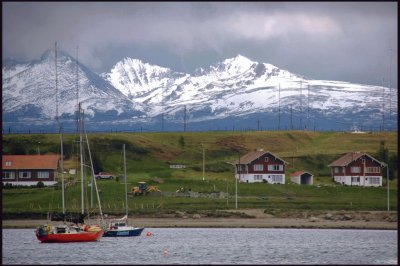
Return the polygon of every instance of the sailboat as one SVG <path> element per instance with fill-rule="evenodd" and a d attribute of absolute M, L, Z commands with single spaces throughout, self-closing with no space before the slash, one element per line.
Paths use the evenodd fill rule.
<path fill-rule="evenodd" d="M 65 216 L 64 185 L 63 152 L 63 148 L 62 133 L 60 133 L 61 139 L 61 166 L 62 188 L 63 217 L 64 223 L 62 224 L 54 225 L 50 224 L 40 225 L 35 231 L 37 239 L 43 243 L 53 243 L 76 242 L 85 242 L 96 241 L 100 239 L 105 231 L 99 226 L 95 225 L 90 226 L 85 224 L 83 219 L 84 215 L 83 194 L 82 195 L 82 213 L 76 222 L 81 224 L 79 225 L 74 223 L 69 225 L 66 224 Z M 80 153 L 81 160 L 81 169 L 82 189 L 84 184 L 83 180 L 82 141 L 82 133 L 80 138 L 81 154 Z"/>
<path fill-rule="evenodd" d="M 104 237 L 123 237 L 140 236 L 142 232 L 145 229 L 142 227 L 137 227 L 129 226 L 128 223 L 128 212 L 127 189 L 127 184 L 126 165 L 125 144 L 123 144 L 124 167 L 124 171 L 125 191 L 125 207 L 126 211 L 125 216 L 119 219 L 112 219 L 109 224 L 109 227 L 105 229 L 103 236 Z"/>

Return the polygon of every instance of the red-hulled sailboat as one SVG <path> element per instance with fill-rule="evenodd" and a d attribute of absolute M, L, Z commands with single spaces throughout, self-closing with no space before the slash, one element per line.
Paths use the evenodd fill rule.
<path fill-rule="evenodd" d="M 43 243 L 55 243 L 78 242 L 85 242 L 96 241 L 101 238 L 104 232 L 99 226 L 88 226 L 84 228 L 81 228 L 77 226 L 59 225 L 43 225 L 36 229 L 36 235 L 37 239 Z"/>
<path fill-rule="evenodd" d="M 39 226 L 35 231 L 36 238 L 43 243 L 55 243 L 78 242 L 84 242 L 97 241 L 103 236 L 104 231 L 99 225 L 84 225 L 84 193 L 83 152 L 83 139 L 82 137 L 84 129 L 83 124 L 83 114 L 80 103 L 78 104 L 80 137 L 80 155 L 81 175 L 82 183 L 81 181 L 82 197 L 82 211 L 79 218 L 68 225 L 66 223 L 65 199 L 64 192 L 65 188 L 64 184 L 63 153 L 63 146 L 62 129 L 60 126 L 61 152 L 61 169 L 62 191 L 62 207 L 63 209 L 62 218 L 57 221 L 64 221 L 60 224 L 47 224 Z M 96 183 L 94 176 L 93 166 L 91 161 L 92 186 L 95 185 L 100 211 L 101 219 L 102 217 L 101 206 Z M 57 88 L 57 49 L 55 49 L 56 69 L 56 90 Z M 91 160 L 91 156 L 87 136 L 85 133 L 90 160 Z M 53 221 L 58 219 L 49 219 Z"/>

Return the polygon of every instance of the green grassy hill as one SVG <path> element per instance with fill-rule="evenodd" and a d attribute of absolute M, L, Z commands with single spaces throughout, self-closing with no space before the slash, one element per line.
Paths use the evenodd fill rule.
<path fill-rule="evenodd" d="M 374 188 L 344 187 L 331 181 L 328 164 L 343 154 L 352 151 L 363 151 L 375 157 L 381 141 L 385 141 L 390 153 L 397 155 L 397 133 L 392 132 L 357 134 L 337 132 L 281 131 L 259 131 L 254 132 L 126 133 L 88 134 L 89 142 L 96 171 L 112 172 L 118 175 L 122 174 L 122 144 L 126 145 L 127 170 L 129 190 L 140 181 L 145 181 L 152 185 L 156 185 L 164 192 L 163 196 L 144 196 L 129 198 L 129 207 L 132 212 L 165 212 L 177 210 L 195 211 L 233 208 L 235 191 L 234 168 L 229 163 L 252 150 L 262 148 L 275 154 L 288 162 L 285 185 L 257 184 L 238 184 L 239 208 L 291 209 L 323 209 L 386 210 L 386 187 Z M 50 209 L 58 211 L 61 207 L 61 190 L 52 188 L 35 189 L 31 188 L 3 189 L 3 212 L 46 212 Z M 60 149 L 59 135 L 51 134 L 41 135 L 3 135 L 3 154 L 32 154 L 59 153 Z M 110 213 L 119 213 L 124 211 L 124 185 L 114 180 L 100 180 L 98 184 L 100 189 L 100 197 L 104 211 Z M 65 168 L 79 168 L 77 154 L 79 150 L 76 142 L 78 138 L 74 135 L 64 135 Z M 166 197 L 181 187 L 202 193 L 229 192 L 230 198 L 210 198 Z M 66 175 L 71 182 L 75 180 L 76 184 L 69 187 L 66 194 L 69 210 L 80 210 L 80 189 L 79 176 Z M 301 170 L 305 170 L 314 174 L 314 186 L 299 186 L 290 182 L 289 173 Z M 397 179 L 391 181 L 390 202 L 393 209 L 397 207 Z M 186 164 L 186 169 L 169 169 L 169 163 Z M 203 147 L 205 152 L 205 182 L 202 176 Z M 164 182 L 160 184 L 153 182 L 154 177 L 162 178 Z"/>

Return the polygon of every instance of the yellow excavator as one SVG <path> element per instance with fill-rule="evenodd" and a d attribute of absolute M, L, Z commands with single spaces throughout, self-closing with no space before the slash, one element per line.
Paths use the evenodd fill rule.
<path fill-rule="evenodd" d="M 138 182 L 138 186 L 133 187 L 130 194 L 134 195 L 132 196 L 147 195 L 148 193 L 155 192 L 161 192 L 161 190 L 159 190 L 157 186 L 148 186 L 146 182 Z"/>

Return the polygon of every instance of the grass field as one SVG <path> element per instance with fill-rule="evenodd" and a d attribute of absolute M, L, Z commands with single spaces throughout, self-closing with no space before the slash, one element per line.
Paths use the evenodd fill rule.
<path fill-rule="evenodd" d="M 129 190 L 140 181 L 145 181 L 152 185 L 156 185 L 165 193 L 171 193 L 182 187 L 200 193 L 228 192 L 230 197 L 216 198 L 203 198 L 171 197 L 151 195 L 129 198 L 130 212 L 143 213 L 167 212 L 179 210 L 192 211 L 231 209 L 235 207 L 235 187 L 233 166 L 229 164 L 249 151 L 260 148 L 272 152 L 288 162 L 285 185 L 257 184 L 238 184 L 238 208 L 263 208 L 270 211 L 279 210 L 305 209 L 312 210 L 385 210 L 387 205 L 386 183 L 380 188 L 345 187 L 331 181 L 328 164 L 343 154 L 352 151 L 367 152 L 374 156 L 383 140 L 391 153 L 397 153 L 397 133 L 392 132 L 357 134 L 336 132 L 280 131 L 259 131 L 255 132 L 128 133 L 88 134 L 93 160 L 98 171 L 108 171 L 118 175 L 122 174 L 122 144 L 126 144 L 126 155 Z M 61 211 L 61 188 L 23 188 L 3 189 L 3 213 L 37 212 L 44 213 L 50 210 Z M 47 153 L 59 153 L 60 147 L 59 136 L 54 134 L 32 135 L 3 135 L 3 154 L 22 153 L 28 154 Z M 100 180 L 98 183 L 102 208 L 104 213 L 124 213 L 124 185 L 114 180 Z M 76 144 L 77 135 L 64 135 L 65 169 L 78 168 L 77 154 L 79 150 Z M 79 212 L 81 204 L 79 176 L 68 176 L 72 180 L 77 183 L 66 190 L 67 210 Z M 300 186 L 290 182 L 289 173 L 300 170 L 305 170 L 314 174 L 314 186 Z M 390 182 L 390 209 L 397 209 L 397 178 Z M 186 164 L 186 169 L 169 169 L 169 163 Z M 205 182 L 202 175 L 203 147 L 205 152 Z M 161 184 L 151 181 L 154 176 L 160 178 L 165 182 Z M 87 195 L 90 195 L 90 189 L 86 188 Z M 91 201 L 86 197 L 86 204 Z"/>

